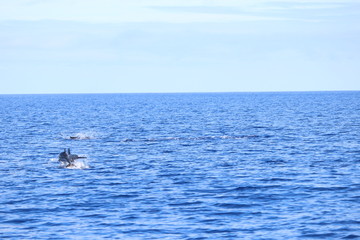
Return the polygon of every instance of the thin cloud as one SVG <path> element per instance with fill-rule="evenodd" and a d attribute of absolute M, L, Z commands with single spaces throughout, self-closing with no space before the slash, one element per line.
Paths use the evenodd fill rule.
<path fill-rule="evenodd" d="M 246 2 L 242 4 L 236 3 L 229 7 L 229 2 L 225 1 L 226 4 L 220 5 L 214 4 L 188 6 L 184 6 L 184 3 L 179 6 L 153 6 L 152 8 L 165 12 L 180 13 L 193 13 L 204 14 L 241 16 L 243 17 L 247 16 L 249 20 L 253 19 L 258 20 L 290 20 L 313 21 L 322 20 L 318 17 L 322 15 L 331 16 L 338 16 L 339 11 L 344 11 L 345 15 L 354 4 L 349 3 L 320 3 L 320 1 L 288 1 L 284 0 L 275 2 L 267 1 L 260 1 L 250 3 Z M 308 17 L 312 14 L 317 14 L 310 18 Z M 301 18 L 299 14 L 304 14 Z"/>
<path fill-rule="evenodd" d="M 125 1 L 109 0 L 54 0 L 50 1 L 44 0 L 14 0 L 10 1 L 0 0 L 0 21 L 19 20 L 27 21 L 46 20 L 75 21 L 99 23 L 153 22 L 183 23 L 200 22 L 231 22 L 244 21 L 283 20 L 301 20 L 292 17 L 273 14 L 274 11 L 298 10 L 336 8 L 346 4 L 354 3 L 357 1 L 351 0 L 280 0 L 275 1 L 263 0 L 254 1 L 246 0 L 213 0 L 209 1 L 197 0 L 154 0 L 150 1 L 140 0 Z"/>

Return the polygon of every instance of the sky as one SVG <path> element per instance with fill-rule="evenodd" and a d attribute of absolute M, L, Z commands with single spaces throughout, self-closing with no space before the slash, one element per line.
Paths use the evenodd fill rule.
<path fill-rule="evenodd" d="M 0 0 L 0 94 L 86 93 L 209 92 L 320 91 L 360 90 L 360 0 L 354 0 L 85 0 Z"/>

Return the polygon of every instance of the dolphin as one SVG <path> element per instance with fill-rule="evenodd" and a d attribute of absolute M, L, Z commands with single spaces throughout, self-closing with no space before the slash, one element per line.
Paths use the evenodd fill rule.
<path fill-rule="evenodd" d="M 65 148 L 64 151 L 59 154 L 59 158 L 58 161 L 63 163 L 67 165 L 65 166 L 68 167 L 74 166 L 74 163 L 76 159 L 82 158 L 86 158 L 87 157 L 82 157 L 75 154 L 71 154 L 70 149 L 69 147 L 67 150 L 67 152 Z"/>
<path fill-rule="evenodd" d="M 64 151 L 59 154 L 59 158 L 58 161 L 64 163 L 65 165 L 66 163 L 68 167 L 69 166 L 71 165 L 71 161 L 70 160 L 67 152 L 65 148 Z"/>
<path fill-rule="evenodd" d="M 68 137 L 72 140 L 80 140 L 87 139 L 91 139 L 91 137 L 89 136 L 77 135 L 72 136 Z"/>

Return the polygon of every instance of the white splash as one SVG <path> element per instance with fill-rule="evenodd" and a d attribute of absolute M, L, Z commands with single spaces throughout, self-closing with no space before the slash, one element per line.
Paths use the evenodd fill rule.
<path fill-rule="evenodd" d="M 67 164 L 63 162 L 60 162 L 60 168 L 73 169 L 86 169 L 90 168 L 89 162 L 88 162 L 87 158 L 80 158 L 82 159 L 77 159 L 69 166 L 67 166 Z M 55 158 L 49 160 L 53 162 L 58 161 L 58 159 L 53 159 Z"/>
<path fill-rule="evenodd" d="M 80 133 L 68 134 L 62 134 L 62 135 L 65 139 L 78 140 L 95 139 L 96 139 L 97 135 L 95 132 L 78 132 Z"/>
<path fill-rule="evenodd" d="M 85 159 L 78 159 L 76 160 L 75 160 L 73 164 L 71 166 L 67 167 L 64 168 L 71 169 L 86 169 L 90 168 L 90 167 L 87 160 Z"/>

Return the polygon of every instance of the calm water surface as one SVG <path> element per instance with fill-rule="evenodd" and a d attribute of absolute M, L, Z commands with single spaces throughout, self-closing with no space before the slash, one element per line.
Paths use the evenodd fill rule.
<path fill-rule="evenodd" d="M 216 94 L 132 94 L 66 95 L 0 95 L 0 239 L 360 239 L 360 92 L 313 92 L 309 93 L 238 93 Z M 57 156 L 65 148 L 71 148 L 73 153 L 88 157 L 77 164 L 75 169 L 64 168 L 57 161 Z"/>

